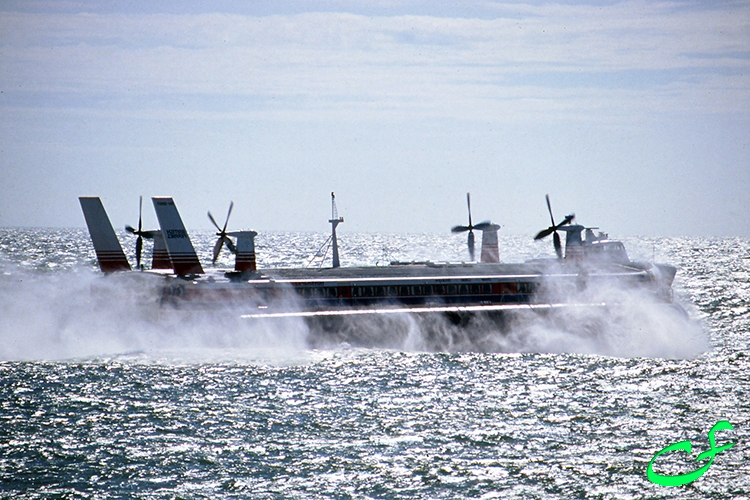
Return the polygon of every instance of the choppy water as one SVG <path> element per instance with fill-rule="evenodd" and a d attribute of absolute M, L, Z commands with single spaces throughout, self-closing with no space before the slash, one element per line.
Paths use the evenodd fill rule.
<path fill-rule="evenodd" d="M 496 352 L 474 352 L 455 345 L 446 352 L 430 352 L 417 324 L 407 337 L 386 348 L 368 349 L 345 344 L 325 349 L 310 349 L 304 325 L 295 321 L 251 326 L 225 315 L 192 318 L 189 323 L 162 317 L 149 307 L 146 289 L 136 276 L 124 279 L 100 276 L 95 270 L 93 250 L 84 230 L 0 230 L 0 498 L 734 498 L 750 497 L 750 432 L 750 239 L 651 238 L 625 240 L 631 256 L 678 265 L 676 288 L 678 301 L 691 313 L 688 323 L 635 303 L 622 314 L 598 319 L 605 323 L 600 332 L 579 332 L 549 324 L 520 329 L 496 340 Z M 441 235 L 342 235 L 343 265 L 401 260 L 462 260 L 464 240 Z M 668 445 L 685 439 L 693 442 L 693 457 L 708 448 L 707 431 L 719 420 L 729 420 L 735 430 L 717 432 L 718 442 L 735 441 L 734 447 L 717 455 L 710 469 L 694 483 L 676 489 L 648 482 L 645 470 L 653 454 Z M 326 235 L 278 233 L 258 237 L 260 265 L 305 265 Z M 550 254 L 550 248 L 514 236 L 501 239 L 502 259 L 511 262 Z M 662 455 L 655 470 L 663 474 L 687 473 L 699 467 L 685 454 Z M 192 234 L 206 261 L 212 244 L 209 234 Z M 364 325 L 377 335 L 377 325 Z"/>

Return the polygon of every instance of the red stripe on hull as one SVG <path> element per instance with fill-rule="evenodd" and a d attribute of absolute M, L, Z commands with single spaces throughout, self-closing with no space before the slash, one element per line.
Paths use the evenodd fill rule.
<path fill-rule="evenodd" d="M 256 271 L 256 258 L 254 253 L 250 254 L 238 254 L 235 261 L 235 271 L 243 272 L 250 271 Z"/>

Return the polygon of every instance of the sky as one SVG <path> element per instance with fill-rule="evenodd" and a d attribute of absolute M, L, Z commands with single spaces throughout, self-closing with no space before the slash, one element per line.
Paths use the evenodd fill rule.
<path fill-rule="evenodd" d="M 556 220 L 574 211 L 579 223 L 622 236 L 750 236 L 750 1 L 644 1 L 604 2 L 340 0 L 255 2 L 223 1 L 129 2 L 0 0 L 0 227 L 85 227 L 77 196 L 100 196 L 115 228 L 137 224 L 139 195 L 144 197 L 144 227 L 157 227 L 149 196 L 173 196 L 188 229 L 210 229 L 207 209 L 222 223 L 230 201 L 235 202 L 229 229 L 328 231 L 331 191 L 345 220 L 338 232 L 447 233 L 452 225 L 467 223 L 466 192 L 471 192 L 473 222 L 489 219 L 502 226 L 501 234 L 534 234 L 550 224 L 544 196 L 549 193 Z"/>

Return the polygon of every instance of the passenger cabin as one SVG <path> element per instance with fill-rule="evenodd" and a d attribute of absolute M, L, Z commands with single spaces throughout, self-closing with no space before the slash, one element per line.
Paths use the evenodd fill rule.
<path fill-rule="evenodd" d="M 629 263 L 630 261 L 623 243 L 619 241 L 609 240 L 600 240 L 584 245 L 584 252 L 587 259 L 603 262 L 620 263 Z"/>

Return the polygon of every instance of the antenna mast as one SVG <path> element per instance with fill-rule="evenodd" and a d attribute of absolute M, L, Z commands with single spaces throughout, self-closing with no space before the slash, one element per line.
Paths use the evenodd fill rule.
<path fill-rule="evenodd" d="M 332 217 L 329 222 L 332 226 L 332 267 L 336 268 L 340 267 L 340 263 L 339 256 L 337 239 L 336 228 L 338 224 L 344 222 L 344 218 L 338 216 L 335 200 L 335 196 L 334 192 L 331 193 L 332 203 Z"/>

